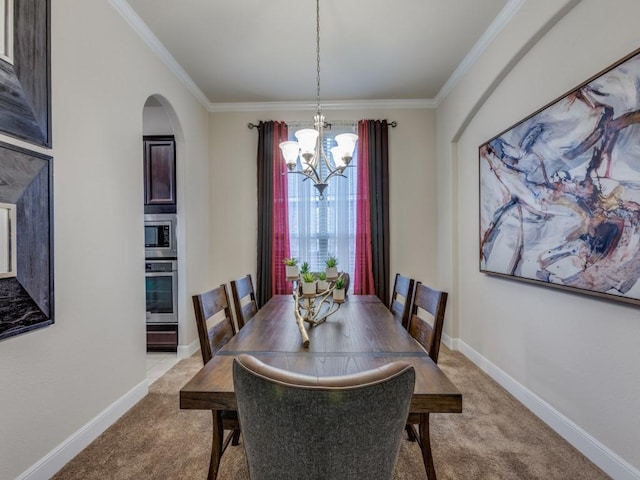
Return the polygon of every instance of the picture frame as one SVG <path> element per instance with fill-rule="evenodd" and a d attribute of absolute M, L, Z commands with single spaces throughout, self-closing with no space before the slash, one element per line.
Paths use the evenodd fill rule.
<path fill-rule="evenodd" d="M 480 272 L 632 304 L 640 306 L 640 88 L 640 48 L 479 146 L 479 255 Z"/>
<path fill-rule="evenodd" d="M 0 242 L 5 259 L 0 266 L 0 340 L 34 330 L 54 323 L 53 217 L 53 160 L 50 156 L 33 152 L 11 144 L 0 142 L 0 219 L 4 219 L 5 227 L 0 229 Z"/>
<path fill-rule="evenodd" d="M 51 147 L 50 49 L 50 0 L 0 0 L 4 11 L 13 16 L 6 31 L 11 37 L 7 43 L 10 47 L 10 55 L 0 55 L 0 99 L 0 132 L 39 146 Z"/>

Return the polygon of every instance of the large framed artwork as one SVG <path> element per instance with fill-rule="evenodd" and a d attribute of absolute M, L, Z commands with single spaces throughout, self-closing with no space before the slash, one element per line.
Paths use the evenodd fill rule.
<path fill-rule="evenodd" d="M 4 133 L 40 146 L 51 147 L 50 50 L 50 0 L 0 0 L 0 86 L 0 132 Z"/>
<path fill-rule="evenodd" d="M 0 340 L 52 324 L 54 320 L 53 267 L 53 199 L 52 158 L 46 155 L 34 153 L 16 146 L 0 142 Z"/>
<path fill-rule="evenodd" d="M 640 53 L 639 49 L 479 147 L 480 181 L 480 271 L 640 305 Z"/>

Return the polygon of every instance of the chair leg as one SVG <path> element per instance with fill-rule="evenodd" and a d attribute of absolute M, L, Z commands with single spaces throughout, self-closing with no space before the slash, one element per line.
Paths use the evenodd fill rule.
<path fill-rule="evenodd" d="M 429 419 L 429 413 L 424 414 L 420 414 L 420 420 L 419 429 L 420 441 L 423 459 L 428 480 L 436 480 L 436 474 L 432 456 L 432 452 L 430 442 Z"/>
<path fill-rule="evenodd" d="M 408 424 L 405 427 L 407 433 L 408 439 L 411 442 L 415 442 L 416 440 L 415 430 L 412 425 Z"/>
<path fill-rule="evenodd" d="M 221 415 L 221 411 L 217 410 L 212 410 L 213 421 L 212 430 L 212 442 L 210 464 L 207 479 L 210 480 L 216 480 L 218 472 L 220 460 L 223 448 L 223 432 Z"/>
<path fill-rule="evenodd" d="M 239 430 L 234 430 L 232 436 L 233 434 L 232 439 L 231 445 L 235 446 L 239 445 L 239 440 L 241 431 L 238 429 Z"/>

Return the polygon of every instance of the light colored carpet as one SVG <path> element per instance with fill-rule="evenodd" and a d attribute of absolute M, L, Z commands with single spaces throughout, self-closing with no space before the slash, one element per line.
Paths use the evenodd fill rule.
<path fill-rule="evenodd" d="M 468 479 L 527 479 L 562 480 L 573 479 L 590 480 L 610 478 L 588 460 L 461 354 L 441 347 L 439 365 L 463 394 L 463 414 L 437 414 L 431 416 L 431 434 L 434 460 L 439 480 Z M 149 394 L 54 476 L 54 480 L 205 479 L 207 474 L 211 439 L 211 412 L 179 410 L 178 391 L 202 365 L 201 358 L 194 356 L 179 363 L 151 386 Z M 417 444 L 404 440 L 395 471 L 394 480 L 424 480 L 426 476 Z M 241 441 L 240 446 L 228 448 L 222 459 L 219 480 L 248 480 L 248 472 Z"/>

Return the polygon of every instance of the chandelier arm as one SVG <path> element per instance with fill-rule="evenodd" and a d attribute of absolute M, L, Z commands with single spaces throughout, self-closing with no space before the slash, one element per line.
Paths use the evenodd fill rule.
<path fill-rule="evenodd" d="M 333 170 L 327 175 L 323 181 L 323 183 L 327 183 L 329 179 L 335 176 L 339 176 L 345 178 L 347 177 L 342 173 L 342 171 L 338 169 L 334 169 L 336 170 Z"/>
<path fill-rule="evenodd" d="M 325 164 L 329 170 L 331 172 L 335 170 L 335 168 L 331 165 L 324 149 L 323 145 L 320 145 L 319 148 L 320 152 L 320 156 L 321 156 Z"/>
<path fill-rule="evenodd" d="M 296 171 L 290 171 L 286 172 L 287 174 L 291 173 L 303 175 L 305 177 L 307 177 L 303 180 L 309 179 L 311 180 L 315 183 L 320 183 L 320 179 L 316 171 L 313 167 L 309 167 L 313 170 L 313 175 L 308 173 L 304 171 L 294 170 Z"/>
<path fill-rule="evenodd" d="M 313 172 L 313 176 L 308 174 L 306 175 L 310 178 L 314 179 L 314 183 L 316 183 L 320 182 L 320 175 L 317 169 L 311 164 L 306 164 L 308 165 L 308 169 L 312 171 Z"/>

